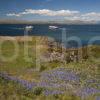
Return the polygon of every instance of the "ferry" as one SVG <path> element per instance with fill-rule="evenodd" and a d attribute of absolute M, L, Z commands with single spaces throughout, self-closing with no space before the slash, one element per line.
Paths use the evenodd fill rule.
<path fill-rule="evenodd" d="M 33 26 L 26 26 L 25 29 L 33 29 Z"/>
<path fill-rule="evenodd" d="M 58 29 L 58 26 L 49 26 L 49 29 Z"/>

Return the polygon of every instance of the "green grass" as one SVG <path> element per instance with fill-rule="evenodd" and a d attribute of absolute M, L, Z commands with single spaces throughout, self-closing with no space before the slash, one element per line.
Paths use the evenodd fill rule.
<path fill-rule="evenodd" d="M 33 50 L 33 44 L 32 43 L 28 45 L 30 46 L 29 49 L 28 53 L 29 51 L 29 57 L 33 60 L 29 62 L 28 63 L 25 59 L 24 50 L 24 43 L 18 43 L 19 47 L 19 52 L 17 57 L 15 57 L 17 58 L 11 61 L 3 61 L 1 58 L 0 63 L 0 71 L 15 72 L 15 73 L 20 72 L 20 71 L 28 68 L 35 67 L 35 53 L 31 50 Z M 14 46 L 10 41 L 6 41 L 2 46 L 1 51 L 2 49 L 2 55 L 6 58 L 8 58 L 9 56 L 9 58 L 13 56 L 14 54 Z"/>

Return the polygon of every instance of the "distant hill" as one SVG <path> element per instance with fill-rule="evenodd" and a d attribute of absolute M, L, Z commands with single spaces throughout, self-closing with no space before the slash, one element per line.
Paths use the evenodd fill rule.
<path fill-rule="evenodd" d="M 1 20 L 0 19 L 0 24 L 99 24 L 99 22 L 93 21 L 88 21 L 74 20 L 68 20 L 60 21 L 62 20 L 58 21 L 59 20 L 55 21 L 46 21 L 48 20 L 43 21 L 39 20 L 41 21 L 32 21 L 22 20 L 8 19 L 3 20 L 5 19 Z"/>

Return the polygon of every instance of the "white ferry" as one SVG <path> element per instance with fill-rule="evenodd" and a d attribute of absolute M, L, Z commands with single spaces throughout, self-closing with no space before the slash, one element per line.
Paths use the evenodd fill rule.
<path fill-rule="evenodd" d="M 49 26 L 49 29 L 58 29 L 58 26 Z"/>
<path fill-rule="evenodd" d="M 33 26 L 26 26 L 25 29 L 33 29 Z"/>

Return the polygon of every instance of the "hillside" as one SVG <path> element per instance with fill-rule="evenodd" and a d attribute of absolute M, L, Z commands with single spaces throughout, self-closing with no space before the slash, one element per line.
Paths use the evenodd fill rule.
<path fill-rule="evenodd" d="M 27 53 L 27 48 L 26 48 L 24 43 L 26 43 L 31 37 L 0 37 L 0 41 L 1 49 L 2 52 L 0 58 L 0 92 L 0 97 L 4 100 L 6 100 L 6 98 L 9 98 L 9 100 L 13 100 L 11 99 L 16 98 L 19 100 L 23 100 L 23 99 L 27 100 L 31 100 L 35 99 L 48 100 L 47 95 L 50 97 L 50 100 L 69 100 L 69 98 L 72 100 L 82 100 L 83 97 L 84 99 L 85 100 L 97 100 L 95 99 L 99 97 L 99 89 L 98 91 L 100 80 L 99 82 L 99 77 L 100 69 L 99 71 L 100 64 L 99 60 L 100 54 L 100 46 L 92 46 L 76 49 L 66 49 L 64 53 L 64 55 L 68 54 L 72 54 L 72 51 L 75 51 L 75 55 L 72 57 L 77 56 L 77 55 L 76 51 L 82 49 L 83 49 L 83 53 L 84 57 L 78 60 L 79 61 L 69 59 L 67 63 L 64 62 L 65 59 L 63 60 L 56 59 L 61 52 L 61 48 L 56 48 L 56 46 L 52 47 L 50 46 L 51 42 L 53 46 L 54 43 L 55 45 L 54 40 L 50 39 L 47 37 L 33 37 L 32 36 L 32 41 L 28 41 L 28 56 Z M 8 59 L 10 58 L 14 55 L 15 51 L 14 46 L 11 40 L 16 42 L 19 46 L 18 47 L 19 49 L 18 54 L 15 59 Z M 53 53 L 52 60 L 48 61 L 49 60 L 44 61 L 44 56 L 46 60 L 51 52 L 52 55 Z M 87 53 L 87 49 L 91 48 L 91 49 L 93 56 L 86 55 Z M 3 59 L 2 60 L 2 56 L 6 58 L 7 60 Z M 71 56 L 67 56 L 68 59 Z M 40 60 L 41 56 L 43 58 Z M 7 40 L 4 42 L 2 41 Z"/>

